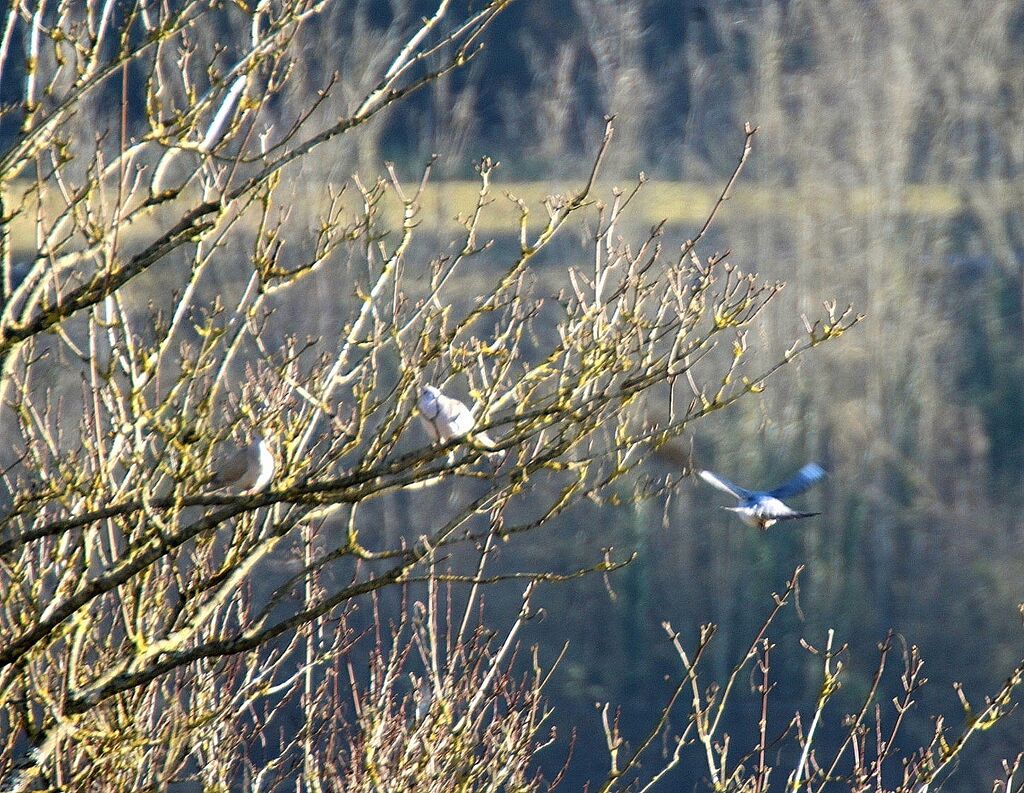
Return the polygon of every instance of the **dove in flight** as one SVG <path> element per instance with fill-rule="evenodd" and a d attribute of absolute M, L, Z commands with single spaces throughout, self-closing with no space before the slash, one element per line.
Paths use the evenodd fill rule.
<path fill-rule="evenodd" d="M 459 400 L 446 396 L 437 388 L 431 385 L 425 385 L 421 390 L 418 402 L 418 407 L 423 424 L 434 443 L 444 443 L 454 438 L 461 438 L 470 434 L 476 422 L 469 408 Z M 477 432 L 472 434 L 472 440 L 487 449 L 494 449 L 495 443 L 486 432 Z M 504 457 L 504 450 L 496 450 L 488 453 L 489 458 L 496 463 Z"/>
<path fill-rule="evenodd" d="M 827 473 L 816 463 L 809 463 L 801 468 L 791 479 L 771 490 L 765 491 L 750 490 L 740 487 L 708 470 L 702 470 L 698 473 L 702 479 L 722 491 L 730 494 L 739 500 L 739 506 L 722 508 L 734 512 L 747 524 L 764 530 L 779 521 L 809 517 L 821 514 L 814 512 L 801 512 L 794 510 L 785 504 L 782 499 L 800 494 L 824 478 Z"/>
<path fill-rule="evenodd" d="M 257 436 L 253 442 L 239 449 L 232 454 L 214 462 L 213 476 L 208 482 L 213 491 L 228 489 L 240 495 L 252 495 L 263 491 L 270 483 L 276 471 L 276 463 L 268 442 L 261 436 Z"/>

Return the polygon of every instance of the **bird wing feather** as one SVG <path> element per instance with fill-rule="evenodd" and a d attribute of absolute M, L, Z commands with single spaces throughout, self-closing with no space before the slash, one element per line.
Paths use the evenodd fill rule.
<path fill-rule="evenodd" d="M 698 475 L 705 481 L 711 485 L 722 491 L 730 494 L 737 498 L 742 499 L 750 496 L 753 492 L 738 486 L 728 480 L 721 477 L 708 470 L 701 470 Z"/>
<path fill-rule="evenodd" d="M 247 475 L 252 459 L 252 450 L 248 447 L 236 451 L 216 464 L 216 469 L 210 484 L 215 488 L 225 487 L 237 483 Z"/>
<path fill-rule="evenodd" d="M 768 492 L 770 496 L 779 499 L 787 498 L 800 494 L 824 478 L 826 473 L 820 466 L 814 463 L 809 463 L 801 468 L 791 479 Z"/>
<path fill-rule="evenodd" d="M 437 419 L 428 418 L 425 414 L 421 412 L 420 417 L 422 424 L 433 442 L 436 442 L 440 440 L 440 434 L 436 423 Z"/>
<path fill-rule="evenodd" d="M 793 509 L 781 501 L 773 497 L 768 496 L 760 499 L 750 507 L 751 514 L 755 515 L 760 518 L 771 518 L 777 520 L 783 520 L 807 515 L 807 513 L 801 513 Z"/>
<path fill-rule="evenodd" d="M 441 414 L 439 420 L 443 419 L 447 426 L 449 437 L 460 437 L 468 434 L 475 424 L 472 414 L 465 404 L 456 399 L 445 397 L 438 397 L 441 408 Z"/>

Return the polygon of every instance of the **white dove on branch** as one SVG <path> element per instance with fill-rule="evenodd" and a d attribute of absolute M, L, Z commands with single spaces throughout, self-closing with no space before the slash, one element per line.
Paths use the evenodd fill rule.
<path fill-rule="evenodd" d="M 455 438 L 469 437 L 472 442 L 488 450 L 487 456 L 494 463 L 500 462 L 505 454 L 504 450 L 495 450 L 495 443 L 486 432 L 472 432 L 476 422 L 471 411 L 463 402 L 445 395 L 437 388 L 431 385 L 425 385 L 421 390 L 418 404 L 421 420 L 432 440 L 436 443 L 444 443 Z"/>

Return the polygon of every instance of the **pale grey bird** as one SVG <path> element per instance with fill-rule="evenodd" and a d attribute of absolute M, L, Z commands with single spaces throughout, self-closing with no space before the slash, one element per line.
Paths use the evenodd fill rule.
<path fill-rule="evenodd" d="M 821 514 L 814 512 L 801 512 L 794 510 L 785 504 L 782 499 L 800 494 L 825 477 L 826 473 L 820 466 L 814 463 L 809 463 L 801 468 L 792 478 L 783 484 L 769 491 L 755 491 L 740 487 L 708 470 L 698 472 L 701 478 L 713 486 L 739 499 L 739 506 L 722 508 L 734 512 L 747 524 L 764 530 L 779 521 L 809 517 Z"/>
<path fill-rule="evenodd" d="M 270 483 L 276 471 L 276 462 L 268 441 L 258 434 L 253 442 L 220 459 L 215 459 L 213 465 L 213 474 L 208 484 L 213 491 L 229 489 L 239 495 L 252 495 L 263 491 Z"/>
<path fill-rule="evenodd" d="M 433 698 L 432 691 L 432 687 L 427 676 L 423 676 L 420 680 L 416 694 L 414 697 L 415 705 L 415 721 L 419 724 L 429 713 Z"/>
<path fill-rule="evenodd" d="M 459 400 L 446 396 L 437 388 L 431 385 L 426 385 L 422 387 L 418 402 L 418 407 L 423 424 L 432 440 L 437 443 L 444 443 L 454 438 L 461 438 L 470 434 L 476 422 L 470 409 Z M 495 443 L 486 432 L 477 432 L 470 435 L 473 441 L 486 449 L 494 449 Z M 495 450 L 488 453 L 489 458 L 496 463 L 504 457 L 504 450 Z"/>

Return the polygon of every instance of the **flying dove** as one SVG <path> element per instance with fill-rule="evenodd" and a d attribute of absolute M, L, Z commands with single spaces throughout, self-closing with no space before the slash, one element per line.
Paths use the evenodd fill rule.
<path fill-rule="evenodd" d="M 276 463 L 268 442 L 261 436 L 257 436 L 253 442 L 239 449 L 232 454 L 214 462 L 213 476 L 208 482 L 213 491 L 229 489 L 240 495 L 252 495 L 263 491 L 270 483 L 275 473 Z"/>
<path fill-rule="evenodd" d="M 826 473 L 820 466 L 814 463 L 809 463 L 801 468 L 790 480 L 769 491 L 759 491 L 749 490 L 738 486 L 708 470 L 698 472 L 701 478 L 713 486 L 739 499 L 739 506 L 722 508 L 737 513 L 744 522 L 764 530 L 779 521 L 815 516 L 821 513 L 795 511 L 784 503 L 782 499 L 800 494 L 825 477 Z"/>
<path fill-rule="evenodd" d="M 444 443 L 452 439 L 467 436 L 472 430 L 476 422 L 469 408 L 459 400 L 447 396 L 434 386 L 427 385 L 422 388 L 418 402 L 418 406 L 422 422 L 432 440 L 437 443 Z M 487 449 L 494 449 L 495 443 L 486 432 L 472 433 L 472 440 Z M 496 450 L 487 454 L 489 458 L 496 463 L 504 457 L 504 450 Z"/>

